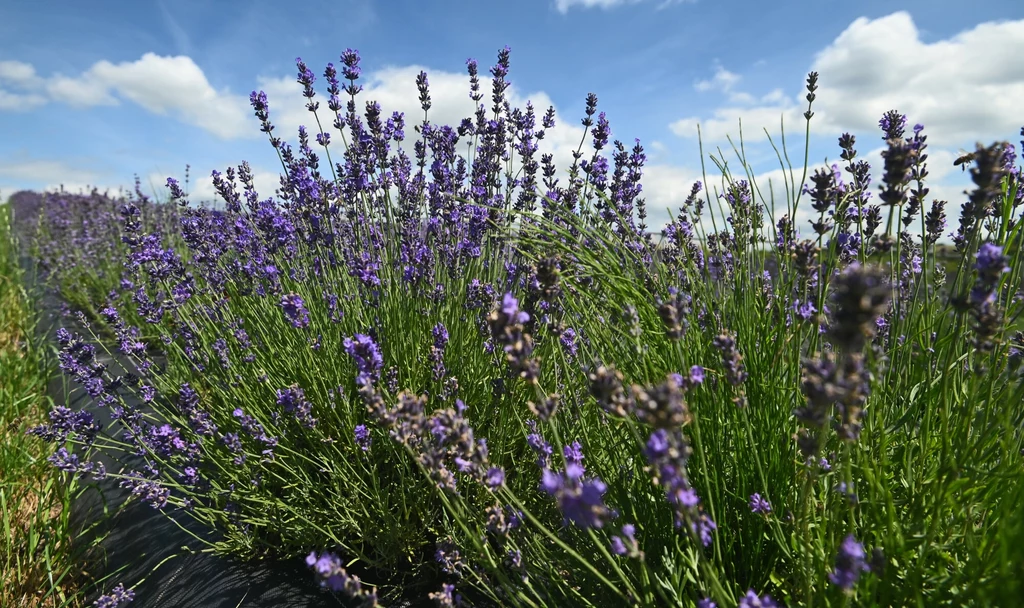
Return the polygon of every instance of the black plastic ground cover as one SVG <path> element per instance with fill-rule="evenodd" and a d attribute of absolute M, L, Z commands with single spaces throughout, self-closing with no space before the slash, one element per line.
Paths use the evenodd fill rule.
<path fill-rule="evenodd" d="M 108 477 L 97 481 L 89 481 L 90 485 L 72 505 L 70 521 L 83 546 L 97 541 L 97 549 L 81 567 L 96 578 L 111 576 L 100 588 L 89 594 L 90 602 L 119 583 L 134 587 L 135 595 L 131 608 L 172 608 L 193 606 L 216 608 L 296 606 L 333 607 L 348 605 L 340 596 L 319 588 L 303 559 L 243 562 L 207 553 L 183 552 L 183 546 L 199 551 L 205 546 L 187 531 L 212 542 L 216 536 L 183 513 L 168 508 L 162 512 L 139 500 L 125 505 L 131 491 L 119 487 L 117 479 Z M 31 271 L 25 274 L 30 288 L 40 296 L 37 305 L 41 312 L 40 329 L 56 345 L 56 332 L 61 326 L 88 338 L 88 331 L 73 318 L 60 317 L 61 302 L 53 292 L 37 282 Z M 105 428 L 112 428 L 109 412 L 92 406 L 89 396 L 59 373 L 48 383 L 48 393 L 54 401 L 76 411 L 87 407 Z M 109 472 L 117 472 L 124 466 L 142 462 L 140 457 L 119 455 L 117 460 L 104 453 L 96 453 L 92 460 L 103 463 Z M 119 361 L 98 349 L 97 358 L 116 374 L 125 370 Z M 131 406 L 146 407 L 130 395 L 125 398 Z M 31 261 L 24 257 L 22 265 L 30 268 Z"/>

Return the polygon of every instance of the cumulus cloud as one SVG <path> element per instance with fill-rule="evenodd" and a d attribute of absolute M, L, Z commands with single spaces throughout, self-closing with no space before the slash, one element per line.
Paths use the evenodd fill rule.
<path fill-rule="evenodd" d="M 46 98 L 42 96 L 33 94 L 23 94 L 11 93 L 0 89 L 0 111 L 27 111 L 43 105 L 47 102 Z"/>
<path fill-rule="evenodd" d="M 50 101 L 65 103 L 74 107 L 109 106 L 119 105 L 124 98 L 158 115 L 170 115 L 183 122 L 201 128 L 222 139 L 251 137 L 256 123 L 250 115 L 248 97 L 214 89 L 207 80 L 202 70 L 187 56 L 165 57 L 148 52 L 137 61 L 114 64 L 108 61 L 100 61 L 78 76 L 55 75 L 48 78 L 37 77 L 32 65 L 11 61 L 0 62 L 0 83 L 10 83 L 26 89 L 27 93 L 15 94 L 0 90 L 0 109 L 29 109 Z"/>
<path fill-rule="evenodd" d="M 718 65 L 713 79 L 698 81 L 695 85 L 695 89 L 700 92 L 715 91 L 729 92 L 740 80 L 740 76 L 725 69 Z"/>
<path fill-rule="evenodd" d="M 40 83 L 42 79 L 36 75 L 34 67 L 31 65 L 23 62 L 8 60 L 0 61 L 0 82 L 11 84 L 24 88 L 36 86 Z"/>
<path fill-rule="evenodd" d="M 1024 120 L 1019 108 L 1024 92 L 1024 20 L 983 23 L 949 38 L 928 44 L 920 41 L 917 29 L 908 13 L 900 12 L 875 20 L 858 18 L 835 41 L 816 56 L 812 68 L 822 74 L 818 96 L 829 126 L 863 131 L 877 128 L 877 123 L 883 112 L 894 108 L 907 115 L 909 124 L 923 123 L 931 143 L 940 145 L 960 144 L 965 141 L 1002 139 L 1014 135 Z"/>
<path fill-rule="evenodd" d="M 30 90 L 39 86 L 42 81 L 36 74 L 33 66 L 23 62 L 7 60 L 0 62 L 0 87 L 11 87 L 23 90 Z M 47 100 L 45 96 L 30 92 L 17 93 L 9 91 L 5 88 L 0 88 L 0 111 L 27 111 L 45 104 Z"/>
<path fill-rule="evenodd" d="M 808 70 L 820 73 L 811 122 L 811 135 L 825 135 L 834 142 L 845 131 L 857 136 L 858 157 L 867 160 L 873 168 L 872 192 L 877 196 L 884 146 L 878 122 L 884 113 L 894 109 L 907 116 L 906 134 L 910 135 L 913 124 L 923 123 L 928 140 L 928 205 L 933 199 L 948 200 L 947 216 L 955 223 L 965 186 L 945 182 L 965 182 L 960 171 L 951 166 L 959 148 L 973 150 L 975 142 L 1014 141 L 1024 121 L 1019 102 L 1024 93 L 1024 20 L 983 23 L 943 40 L 924 44 L 909 13 L 899 12 L 877 19 L 858 18 L 814 57 Z M 785 125 L 788 150 L 802 149 L 806 90 L 792 86 L 793 96 L 777 89 L 760 97 L 738 89 L 742 78 L 718 66 L 713 77 L 695 84 L 697 91 L 717 91 L 727 96 L 728 104 L 714 110 L 710 117 L 686 117 L 669 124 L 670 130 L 680 138 L 696 139 L 698 124 L 705 149 L 721 143 L 729 136 L 737 142 L 740 119 L 748 154 L 757 154 L 758 144 L 767 144 L 766 129 L 778 147 L 781 123 Z M 773 178 L 779 192 L 781 169 L 757 177 L 757 186 L 766 188 L 768 178 Z M 810 215 L 802 202 L 797 222 L 806 230 Z M 838 161 L 839 147 L 833 143 L 830 163 Z M 808 168 L 808 176 L 824 162 Z M 802 166 L 794 178 L 799 182 Z"/>
<path fill-rule="evenodd" d="M 1012 137 L 1024 119 L 1018 107 L 1024 93 L 1024 20 L 984 23 L 939 42 L 923 43 L 909 13 L 900 11 L 877 19 L 859 18 L 849 25 L 833 42 L 816 54 L 808 71 L 820 73 L 811 131 L 836 137 L 843 132 L 882 136 L 877 123 L 886 110 L 896 109 L 908 116 L 908 129 L 916 123 L 924 123 L 931 146 L 973 146 L 975 139 L 985 142 Z M 696 90 L 728 92 L 734 105 L 717 108 L 711 118 L 687 117 L 671 123 L 670 128 L 678 137 L 696 137 L 696 124 L 700 122 L 702 138 L 721 141 L 728 134 L 735 134 L 738 119 L 742 117 L 746 136 L 748 125 L 752 141 L 764 140 L 762 128 L 777 134 L 781 115 L 786 125 L 801 131 L 806 103 L 802 87 L 791 96 L 777 90 L 761 97 L 758 104 L 750 105 L 756 96 L 734 90 L 739 78 L 719 66 L 714 78 L 697 83 Z"/>

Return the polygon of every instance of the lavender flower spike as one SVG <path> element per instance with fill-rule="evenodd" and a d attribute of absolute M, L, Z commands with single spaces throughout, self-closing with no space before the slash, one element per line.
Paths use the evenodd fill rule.
<path fill-rule="evenodd" d="M 118 608 L 127 604 L 133 601 L 135 597 L 134 591 L 130 589 L 125 589 L 123 584 L 119 583 L 112 591 L 109 595 L 102 595 L 95 601 L 94 605 L 98 608 Z"/>
<path fill-rule="evenodd" d="M 871 570 L 866 561 L 866 555 L 863 547 L 852 534 L 845 538 L 837 554 L 835 569 L 829 576 L 830 581 L 844 590 L 849 590 L 853 588 L 862 572 Z"/>

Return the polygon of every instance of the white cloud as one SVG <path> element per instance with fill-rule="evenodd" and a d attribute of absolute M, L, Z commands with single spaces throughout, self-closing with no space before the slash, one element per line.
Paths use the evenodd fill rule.
<path fill-rule="evenodd" d="M 714 77 L 710 80 L 705 80 L 699 81 L 693 86 L 698 92 L 717 91 L 727 92 L 741 80 L 739 75 L 728 71 L 717 65 Z"/>
<path fill-rule="evenodd" d="M 816 55 L 812 69 L 820 73 L 820 87 L 817 94 L 824 120 L 832 129 L 878 130 L 877 123 L 883 113 L 892 108 L 908 116 L 908 130 L 916 123 L 925 124 L 930 143 L 937 145 L 962 145 L 965 141 L 1001 139 L 1014 135 L 1024 120 L 1019 108 L 1024 89 L 1024 20 L 983 23 L 948 39 L 927 44 L 920 41 L 917 29 L 908 13 L 899 12 L 876 20 L 858 18 L 828 47 Z"/>
<path fill-rule="evenodd" d="M 1024 20 L 984 23 L 939 42 L 923 43 L 908 12 L 898 12 L 878 19 L 859 18 L 815 56 L 809 70 L 819 72 L 818 88 L 812 110 L 811 133 L 831 137 L 830 162 L 839 161 L 838 136 L 846 131 L 857 136 L 858 157 L 867 160 L 873 169 L 871 190 L 876 198 L 881 177 L 882 132 L 877 124 L 884 113 L 894 109 L 907 116 L 905 136 L 910 136 L 916 122 L 925 125 L 928 147 L 928 205 L 934 199 L 950 201 L 945 212 L 954 225 L 964 196 L 965 178 L 952 164 L 960 147 L 971 151 L 978 140 L 986 145 L 1001 139 L 1014 142 L 1024 119 L 1019 107 L 1024 91 Z M 744 141 L 749 155 L 766 142 L 765 128 L 779 146 L 780 118 L 784 121 L 790 153 L 803 149 L 807 90 L 802 88 L 790 97 L 779 88 L 761 97 L 758 105 L 749 105 L 756 95 L 734 89 L 739 78 L 719 67 L 713 79 L 700 83 L 700 88 L 727 93 L 729 104 L 715 109 L 710 117 L 687 116 L 668 125 L 679 138 L 696 139 L 698 123 L 705 150 L 723 144 L 728 135 L 738 144 L 738 121 L 742 119 Z M 806 208 L 798 219 L 806 231 Z M 802 162 L 796 178 L 802 175 Z"/>
<path fill-rule="evenodd" d="M 643 0 L 556 0 L 555 4 L 557 11 L 565 15 L 574 4 L 580 6 L 585 9 L 595 8 L 596 7 L 606 9 L 625 4 L 634 4 Z"/>
<path fill-rule="evenodd" d="M 935 43 L 922 43 L 909 13 L 898 12 L 878 19 L 858 18 L 815 58 L 809 70 L 820 73 L 811 131 L 837 137 L 843 132 L 882 137 L 877 123 L 886 110 L 895 109 L 908 116 L 907 132 L 916 123 L 925 124 L 930 146 L 971 146 L 976 139 L 986 143 L 1014 136 L 1024 119 L 1018 107 L 1024 95 L 1024 20 L 985 23 Z M 717 140 L 734 131 L 739 117 L 752 133 L 760 133 L 762 127 L 777 133 L 780 114 L 790 127 L 803 131 L 806 91 L 801 89 L 790 97 L 778 89 L 762 97 L 760 107 L 725 106 L 715 110 L 711 118 L 686 117 L 670 124 L 670 129 L 679 137 L 695 137 L 697 121 L 706 140 Z M 714 79 L 699 83 L 699 90 L 731 91 L 739 77 L 719 67 Z M 749 102 L 753 95 L 736 91 L 730 101 Z"/>
<path fill-rule="evenodd" d="M 0 90 L 0 111 L 27 111 L 43 105 L 47 103 L 47 99 L 43 96 L 32 94 L 18 94 Z"/>
<path fill-rule="evenodd" d="M 35 73 L 34 67 L 32 65 L 22 62 L 10 60 L 0 61 L 0 82 L 6 82 L 24 88 L 36 86 L 42 81 Z"/>
<path fill-rule="evenodd" d="M 74 107 L 87 107 L 101 105 L 113 106 L 119 104 L 118 100 L 111 95 L 107 84 L 91 77 L 71 78 L 59 75 L 52 77 L 46 85 L 46 89 L 52 99 L 66 103 Z"/>
<path fill-rule="evenodd" d="M 120 104 L 120 98 L 127 99 L 158 115 L 171 115 L 182 122 L 199 127 L 222 139 L 252 137 L 254 129 L 258 134 L 255 119 L 250 116 L 248 97 L 215 90 L 207 80 L 201 69 L 187 56 L 165 57 L 147 53 L 137 61 L 114 64 L 108 61 L 99 61 L 80 75 L 73 77 L 57 74 L 49 78 L 38 78 L 31 65 L 19 62 L 0 62 L 0 81 L 16 82 L 24 88 L 33 90 L 31 94 L 18 96 L 0 92 L 0 109 L 24 109 L 45 103 L 44 94 L 52 100 L 78 107 Z"/>
<path fill-rule="evenodd" d="M 43 80 L 37 76 L 32 65 L 18 61 L 6 60 L 0 62 L 0 83 L 23 90 L 37 88 Z M 17 93 L 6 90 L 0 88 L 0 111 L 27 111 L 43 105 L 47 102 L 46 97 L 35 93 Z"/>

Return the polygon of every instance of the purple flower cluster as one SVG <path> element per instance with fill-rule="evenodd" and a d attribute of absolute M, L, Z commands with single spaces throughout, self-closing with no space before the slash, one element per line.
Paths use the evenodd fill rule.
<path fill-rule="evenodd" d="M 298 294 L 292 293 L 281 297 L 280 305 L 284 314 L 286 319 L 296 328 L 303 329 L 309 326 L 310 322 L 310 318 L 303 299 Z"/>
<path fill-rule="evenodd" d="M 346 353 L 354 359 L 357 371 L 356 383 L 361 385 L 367 382 L 375 382 L 380 376 L 380 372 L 383 366 L 383 359 L 380 349 L 375 341 L 369 336 L 362 334 L 357 334 L 353 337 L 344 339 L 343 343 Z"/>
<path fill-rule="evenodd" d="M 566 523 L 572 522 L 583 528 L 601 528 L 611 516 L 611 510 L 604 504 L 603 496 L 607 489 L 607 485 L 598 478 L 584 479 L 585 470 L 583 466 L 573 462 L 568 462 L 564 471 L 557 473 L 545 468 L 542 472 L 540 488 L 555 499 Z"/>
<path fill-rule="evenodd" d="M 678 374 L 670 374 L 664 382 L 654 387 L 645 388 L 635 384 L 631 390 L 632 394 L 631 403 L 634 413 L 639 421 L 657 429 L 672 429 L 688 424 L 692 419 L 684 398 L 689 383 Z"/>
<path fill-rule="evenodd" d="M 317 422 L 312 413 L 312 404 L 306 399 L 304 391 L 297 385 L 293 385 L 287 388 L 278 390 L 276 404 L 283 408 L 285 412 L 294 415 L 297 421 L 303 426 L 311 429 L 315 427 Z"/>
<path fill-rule="evenodd" d="M 828 575 L 831 582 L 844 590 L 851 590 L 858 580 L 862 572 L 870 571 L 871 569 L 867 562 L 865 550 L 861 544 L 857 542 L 853 535 L 847 535 L 840 547 L 836 557 L 835 569 Z"/>
<path fill-rule="evenodd" d="M 739 599 L 737 608 L 779 608 L 779 604 L 774 601 L 770 595 L 766 594 L 759 596 L 751 589 Z"/>
<path fill-rule="evenodd" d="M 722 333 L 713 340 L 714 347 L 720 352 L 726 380 L 734 386 L 738 386 L 746 380 L 748 375 L 742 362 L 743 358 L 738 349 L 735 336 L 729 333 Z"/>
<path fill-rule="evenodd" d="M 135 599 L 135 592 L 131 589 L 125 589 L 123 584 L 120 583 L 112 589 L 110 594 L 102 595 L 93 603 L 96 608 L 119 608 L 131 602 Z"/>
<path fill-rule="evenodd" d="M 140 498 L 156 509 L 162 509 L 167 505 L 170 494 L 170 490 L 155 479 L 147 479 L 142 473 L 135 471 L 130 471 L 120 483 L 120 487 L 130 489 L 132 495 Z"/>
<path fill-rule="evenodd" d="M 752 513 L 767 514 L 771 512 L 772 510 L 771 506 L 768 500 L 764 498 L 758 493 L 755 493 L 750 496 L 749 505 Z"/>
<path fill-rule="evenodd" d="M 91 445 L 101 429 L 92 414 L 84 409 L 76 412 L 65 406 L 57 405 L 49 413 L 50 423 L 37 426 L 29 430 L 28 434 L 37 436 L 45 441 L 63 444 L 72 436 L 86 445 Z"/>
<path fill-rule="evenodd" d="M 842 272 L 833 283 L 834 291 L 832 299 L 837 308 L 830 332 L 836 348 L 849 353 L 862 352 L 867 341 L 873 337 L 876 329 L 875 321 L 888 310 L 892 290 L 885 280 L 884 274 L 880 269 L 853 263 Z"/>
<path fill-rule="evenodd" d="M 1002 247 L 988 242 L 981 245 L 976 256 L 975 268 L 977 272 L 977 277 L 969 295 L 967 309 L 970 314 L 975 335 L 974 344 L 983 352 L 989 352 L 995 347 L 995 339 L 1002 326 L 1003 315 L 998 302 L 998 295 L 1002 275 L 1010 270 L 1008 266 L 1009 259 L 1003 252 Z"/>
<path fill-rule="evenodd" d="M 613 554 L 639 559 L 643 559 L 643 553 L 640 549 L 640 545 L 635 536 L 636 528 L 634 524 L 624 524 L 621 529 L 621 533 L 612 537 L 610 543 Z"/>
<path fill-rule="evenodd" d="M 475 439 L 473 429 L 464 414 L 466 407 L 461 400 L 456 400 L 456 407 L 437 410 L 428 417 L 425 413 L 426 398 L 404 391 L 399 394 L 396 405 L 390 409 L 386 409 L 380 397 L 369 384 L 363 384 L 361 391 L 368 411 L 389 433 L 393 439 L 413 449 L 416 459 L 439 488 L 457 492 L 456 479 L 451 467 L 455 467 L 458 472 L 468 475 L 479 483 L 492 490 L 502 485 L 505 479 L 505 471 L 490 464 L 486 439 Z"/>
<path fill-rule="evenodd" d="M 378 605 L 376 590 L 370 591 L 363 588 L 362 582 L 357 576 L 349 575 L 344 567 L 341 559 L 333 553 L 325 552 L 319 555 L 314 550 L 306 558 L 306 564 L 313 570 L 320 585 L 335 592 L 343 593 L 348 597 L 357 601 L 357 605 L 363 608 L 370 608 Z"/>
<path fill-rule="evenodd" d="M 692 312 L 692 297 L 672 287 L 669 290 L 669 298 L 664 301 L 659 301 L 658 312 L 666 331 L 666 335 L 670 340 L 677 341 L 682 339 L 689 325 L 688 317 Z"/>
<path fill-rule="evenodd" d="M 657 429 L 651 433 L 644 450 L 644 455 L 654 471 L 654 482 L 664 488 L 667 500 L 674 510 L 676 525 L 681 527 L 685 522 L 706 547 L 712 542 L 711 532 L 718 526 L 700 509 L 700 499 L 695 491 L 690 485 L 687 473 L 687 462 L 691 451 L 681 431 L 677 429 Z"/>
<path fill-rule="evenodd" d="M 890 111 L 881 122 L 887 143 L 881 205 L 870 205 L 868 165 L 854 162 L 853 136 L 840 137 L 849 185 L 837 164 L 815 172 L 801 192 L 812 199 L 814 240 L 802 240 L 793 217 L 783 215 L 769 238 L 750 183 L 739 180 L 718 197 L 727 220 L 710 235 L 701 230 L 700 181 L 665 230 L 663 248 L 648 234 L 641 180 L 645 149 L 615 141 L 595 94 L 588 95 L 583 123 L 595 153 L 575 152 L 567 183 L 559 183 L 551 154 L 539 154 L 538 143 L 554 125 L 554 113 L 511 108 L 507 95 L 510 51 L 499 52 L 489 112 L 474 59 L 466 63 L 476 115 L 451 128 L 427 120 L 432 103 L 426 72 L 415 76 L 423 122 L 405 147 L 406 118 L 371 101 L 358 113 L 360 55 L 350 48 L 323 73 L 337 133 L 300 131 L 296 149 L 274 135 L 266 93 L 253 91 L 250 105 L 285 168 L 276 199 L 259 200 L 248 163 L 211 176 L 225 209 L 191 208 L 176 180 L 169 179 L 173 225 L 162 226 L 142 197 L 115 209 L 109 205 L 55 206 L 53 240 L 120 260 L 96 319 L 114 332 L 134 371 L 117 377 L 80 336 L 59 332 L 61 368 L 124 427 L 123 440 L 147 462 L 120 484 L 159 509 L 210 492 L 216 521 L 272 528 L 247 511 L 268 497 L 296 506 L 296 519 L 310 518 L 308 532 L 354 519 L 344 513 L 313 512 L 307 494 L 318 490 L 287 479 L 291 457 L 302 459 L 301 481 L 331 479 L 359 497 L 366 554 L 386 558 L 422 553 L 422 540 L 388 532 L 401 529 L 384 509 L 402 499 L 404 520 L 443 535 L 453 500 L 465 504 L 489 557 L 479 561 L 479 544 L 452 537 L 438 544 L 436 558 L 449 581 L 429 596 L 443 606 L 460 604 L 457 584 L 505 584 L 507 567 L 525 582 L 513 592 L 531 593 L 526 563 L 539 555 L 526 536 L 553 515 L 583 530 L 609 528 L 603 538 L 613 555 L 643 559 L 642 540 L 659 544 L 648 510 L 635 510 L 633 523 L 622 523 L 605 497 L 645 490 L 637 471 L 649 473 L 665 500 L 657 504 L 699 551 L 713 543 L 716 528 L 695 486 L 717 505 L 744 506 L 719 495 L 733 468 L 690 480 L 688 435 L 695 411 L 726 391 L 742 409 L 749 393 L 769 402 L 776 385 L 750 385 L 735 334 L 721 328 L 742 326 L 750 351 L 767 346 L 729 303 L 695 302 L 691 295 L 747 294 L 764 320 L 814 322 L 828 351 L 803 361 L 798 447 L 809 464 L 800 474 L 825 475 L 833 465 L 819 457 L 830 423 L 843 441 L 857 440 L 873 380 L 865 350 L 902 337 L 909 298 L 933 271 L 922 266 L 945 225 L 944 203 L 936 201 L 924 218 L 924 127 L 903 140 L 906 117 Z M 983 243 L 976 256 L 976 284 L 964 297 L 981 350 L 995 346 L 1002 327 L 1000 288 L 1010 259 L 996 243 Z M 979 191 L 965 208 L 956 245 L 966 255 L 994 216 L 999 170 L 993 149 L 980 152 Z M 92 443 L 101 429 L 91 414 L 59 406 L 31 433 L 49 441 Z M 702 349 L 709 334 L 721 362 L 706 387 L 703 366 L 675 374 L 683 348 L 675 344 L 671 361 L 662 338 L 644 342 L 652 301 L 666 339 Z M 306 560 L 321 584 L 374 606 L 377 600 L 333 553 L 312 553 Z M 504 467 L 536 456 L 540 486 L 526 488 L 557 504 L 526 520 L 508 504 L 523 480 Z M 851 535 L 843 542 L 828 580 L 843 590 L 852 589 L 867 566 L 863 547 Z M 261 310 L 281 315 L 307 345 L 301 370 L 277 354 L 296 341 L 250 315 Z M 313 405 L 322 387 L 352 386 L 316 360 L 343 351 L 354 368 L 358 396 L 331 388 L 328 404 Z M 642 384 L 632 384 L 611 364 L 597 359 L 608 336 L 623 336 L 639 360 L 618 363 Z M 606 242 L 615 245 L 594 253 L 637 280 L 636 290 L 613 289 L 587 258 Z M 49 460 L 63 472 L 102 475 L 103 468 L 60 446 Z M 856 263 L 899 244 L 891 286 L 885 273 Z M 98 254 L 73 259 L 44 244 L 45 268 L 56 275 Z M 297 58 L 297 78 L 310 113 L 318 110 L 312 69 Z M 409 498 L 406 470 L 424 474 L 442 492 Z M 496 369 L 465 353 L 474 324 Z M 747 501 L 750 512 L 771 523 L 776 517 L 769 499 L 756 492 Z M 777 247 L 771 266 L 751 267 L 751 252 L 767 240 Z M 154 332 L 167 348 L 167 368 L 148 359 Z M 752 608 L 777 604 L 750 589 L 738 604 Z M 879 235 L 884 205 L 894 212 L 897 233 Z M 920 247 L 905 229 L 916 218 L 925 228 Z M 712 444 L 733 439 L 711 420 Z M 805 326 L 792 329 L 815 345 L 823 341 Z M 761 425 L 779 412 L 766 408 L 751 415 Z M 142 409 L 124 403 L 128 391 L 142 397 Z M 310 138 L 331 153 L 323 160 L 312 150 Z M 113 241 L 114 251 L 104 250 L 92 232 Z M 586 388 L 603 411 L 587 411 Z M 551 370 L 541 387 L 541 353 Z M 469 143 L 472 167 L 457 150 Z M 745 280 L 753 291 L 728 291 Z M 740 467 L 737 488 L 750 487 Z M 647 566 L 632 562 L 623 577 Z M 581 569 L 579 592 L 591 583 Z M 812 102 L 817 74 L 807 80 Z M 894 287 L 901 295 L 889 313 Z M 579 386 L 581 366 L 590 386 Z M 731 552 L 745 541 L 718 547 Z M 360 399 L 366 415 L 351 410 Z"/>
<path fill-rule="evenodd" d="M 532 358 L 534 343 L 532 336 L 524 332 L 524 324 L 530 320 L 530 315 L 520 309 L 518 300 L 510 293 L 506 293 L 501 302 L 490 314 L 487 319 L 492 340 L 503 347 L 508 362 L 512 371 L 527 381 L 533 383 L 537 382 L 539 378 L 539 362 Z"/>
<path fill-rule="evenodd" d="M 100 471 L 103 472 L 103 464 L 90 462 L 81 463 L 77 454 L 72 454 L 64 447 L 59 447 L 56 452 L 47 458 L 50 463 L 63 472 L 80 476 L 84 476 L 89 473 L 93 472 L 98 466 Z"/>
<path fill-rule="evenodd" d="M 354 428 L 354 438 L 357 445 L 364 452 L 369 451 L 372 443 L 372 437 L 370 436 L 370 432 L 367 426 L 361 423 Z"/>

